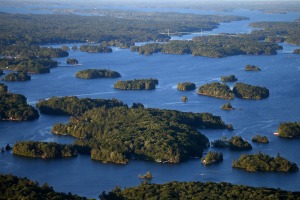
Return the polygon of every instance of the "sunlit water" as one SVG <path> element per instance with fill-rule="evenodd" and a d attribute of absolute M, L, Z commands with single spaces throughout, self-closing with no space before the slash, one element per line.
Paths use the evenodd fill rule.
<path fill-rule="evenodd" d="M 180 55 L 156 54 L 149 56 L 143 56 L 126 49 L 113 48 L 113 53 L 103 54 L 93 54 L 76 51 L 70 51 L 70 58 L 77 58 L 82 65 L 77 67 L 65 64 L 66 58 L 56 59 L 62 63 L 48 74 L 38 75 L 32 75 L 32 80 L 27 82 L 5 82 L 11 92 L 23 94 L 27 97 L 29 103 L 33 105 L 41 99 L 56 96 L 72 96 L 95 98 L 116 98 L 130 105 L 134 102 L 139 102 L 148 107 L 198 112 L 209 112 L 221 116 L 225 122 L 233 124 L 235 131 L 219 130 L 199 130 L 211 140 L 217 139 L 223 136 L 230 137 L 234 135 L 239 135 L 250 142 L 252 137 L 256 134 L 266 135 L 271 140 L 269 144 L 253 144 L 253 150 L 244 152 L 234 152 L 227 150 L 216 150 L 223 152 L 224 160 L 221 164 L 209 166 L 203 166 L 198 158 L 176 165 L 163 164 L 140 161 L 132 161 L 127 165 L 104 164 L 90 160 L 89 156 L 81 155 L 75 158 L 46 160 L 13 156 L 11 152 L 0 153 L 0 173 L 11 173 L 18 176 L 27 177 L 42 183 L 46 182 L 58 191 L 70 192 L 89 197 L 96 197 L 104 190 L 109 191 L 118 185 L 122 187 L 136 186 L 142 182 L 137 176 L 150 170 L 154 176 L 153 183 L 163 183 L 171 181 L 208 181 L 219 182 L 223 181 L 253 186 L 264 186 L 296 191 L 300 191 L 300 173 L 250 173 L 232 168 L 231 163 L 243 153 L 256 153 L 260 151 L 275 157 L 278 152 L 284 157 L 300 165 L 299 144 L 300 140 L 286 140 L 274 136 L 273 132 L 277 130 L 279 123 L 287 121 L 300 121 L 300 56 L 291 53 L 294 49 L 299 47 L 282 43 L 283 49 L 274 56 L 235 56 L 220 58 L 195 57 L 191 55 Z M 270 91 L 270 97 L 261 101 L 234 99 L 229 102 L 237 109 L 233 111 L 224 111 L 219 108 L 229 101 L 197 95 L 197 91 L 187 92 L 177 91 L 176 87 L 179 82 L 189 81 L 194 82 L 197 86 L 214 81 L 220 81 L 220 76 L 233 74 L 242 82 L 267 87 Z M 41 115 L 40 119 L 30 122 L 0 122 L 0 146 L 4 146 L 8 143 L 13 144 L 17 141 L 29 140 L 44 141 L 53 141 L 61 143 L 71 143 L 75 140 L 71 137 L 51 135 L 51 126 L 58 122 L 68 123 L 68 117 L 61 117 Z M 247 21 L 226 23 L 210 33 L 231 32 L 250 32 L 249 23 L 258 20 L 271 20 L 270 15 L 259 13 L 260 17 L 253 11 L 237 11 L 231 14 L 242 15 L 252 17 Z M 116 90 L 112 87 L 116 80 L 140 79 L 138 78 L 156 78 L 160 81 L 155 91 L 124 91 Z M 75 78 L 76 72 L 87 68 L 111 69 L 121 73 L 123 77 L 116 79 L 107 79 L 85 80 Z M 243 70 L 246 64 L 258 65 L 262 72 L 247 72 Z M 274 21 L 285 19 L 292 21 L 296 18 L 294 14 L 289 15 L 272 15 Z M 180 100 L 185 95 L 189 100 L 186 104 Z M 183 39 L 189 39 L 194 35 L 188 35 Z M 56 48 L 62 45 L 51 45 Z M 71 47 L 76 44 L 67 44 Z"/>

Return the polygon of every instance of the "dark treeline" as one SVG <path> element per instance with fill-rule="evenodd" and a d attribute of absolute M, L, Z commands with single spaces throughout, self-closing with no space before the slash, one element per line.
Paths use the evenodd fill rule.
<path fill-rule="evenodd" d="M 135 106 L 135 108 L 128 108 L 124 106 L 123 107 L 105 108 L 98 108 L 90 110 L 79 117 L 71 117 L 70 122 L 65 125 L 58 123 L 53 126 L 52 132 L 56 134 L 67 134 L 78 138 L 75 144 L 81 146 L 86 146 L 91 148 L 91 158 L 104 162 L 127 163 L 129 159 L 136 159 L 149 160 L 159 162 L 179 163 L 191 157 L 197 157 L 201 156 L 203 150 L 208 146 L 209 142 L 207 138 L 196 130 L 196 128 L 230 128 L 231 126 L 224 123 L 220 117 L 212 115 L 208 113 L 188 113 L 171 110 L 147 109 L 142 106 Z"/>
<path fill-rule="evenodd" d="M 0 120 L 15 120 L 19 121 L 26 120 L 33 120 L 37 118 L 39 118 L 39 114 L 37 110 L 31 106 L 29 105 L 28 105 L 26 97 L 20 94 L 14 94 L 10 92 L 8 92 L 7 87 L 7 86 L 1 83 L 0 84 Z"/>
<path fill-rule="evenodd" d="M 254 136 L 253 136 L 251 140 L 253 141 L 251 142 L 264 143 L 269 143 L 269 141 L 267 137 L 266 136 L 256 135 Z"/>
<path fill-rule="evenodd" d="M 80 46 L 80 51 L 84 52 L 95 53 L 108 53 L 112 52 L 112 50 L 109 46 L 101 44 L 102 45 L 84 45 Z"/>
<path fill-rule="evenodd" d="M 85 69 L 87 70 L 83 70 L 76 73 L 76 77 L 79 78 L 87 79 L 102 78 L 116 78 L 121 77 L 121 74 L 115 71 L 113 71 L 106 69 Z"/>
<path fill-rule="evenodd" d="M 221 76 L 221 81 L 224 82 L 234 82 L 238 80 L 235 76 L 236 75 L 231 75 L 227 76 Z"/>
<path fill-rule="evenodd" d="M 178 90 L 185 91 L 195 90 L 196 89 L 196 85 L 194 83 L 188 82 L 184 82 L 182 83 L 178 83 L 177 88 Z"/>
<path fill-rule="evenodd" d="M 280 124 L 278 129 L 278 133 L 280 137 L 293 138 L 300 138 L 300 122 L 285 122 Z"/>
<path fill-rule="evenodd" d="M 229 148 L 230 150 L 234 150 L 238 151 L 243 150 L 250 150 L 252 149 L 252 145 L 246 141 L 244 140 L 239 136 L 234 136 L 227 140 L 227 138 L 223 138 L 216 140 L 212 141 L 211 144 L 213 147 L 218 148 Z"/>
<path fill-rule="evenodd" d="M 21 72 L 13 73 L 13 72 L 8 74 L 1 80 L 8 81 L 26 81 L 31 80 L 31 76 L 27 75 L 27 73 L 25 72 Z"/>
<path fill-rule="evenodd" d="M 21 178 L 11 175 L 4 175 L 0 174 L 0 189 L 1 199 L 28 199 L 32 200 L 39 199 L 44 199 L 67 200 L 87 200 L 87 198 L 74 195 L 70 193 L 55 192 L 53 188 L 46 183 L 41 186 L 40 186 L 38 182 L 33 181 L 26 178 Z"/>
<path fill-rule="evenodd" d="M 116 99 L 107 99 L 109 100 L 103 99 L 102 99 L 79 98 L 74 96 L 69 96 L 71 97 L 52 97 L 46 100 L 42 100 L 37 103 L 36 105 L 40 112 L 45 114 L 60 115 L 71 115 L 75 116 L 80 115 L 89 110 L 93 108 L 102 107 L 110 108 L 112 107 L 123 106 L 127 107 L 127 105 L 120 101 Z"/>
<path fill-rule="evenodd" d="M 23 141 L 25 142 L 17 142 L 13 147 L 13 154 L 17 155 L 30 157 L 37 158 L 53 158 L 68 157 L 77 156 L 77 152 L 75 147 L 72 145 L 67 145 L 59 144 L 52 142 L 46 143 L 48 142 L 46 142 L 45 142 Z"/>
<path fill-rule="evenodd" d="M 214 83 L 210 83 L 200 86 L 199 86 L 198 90 L 198 94 L 209 96 L 211 96 L 224 99 L 234 99 L 234 94 L 231 90 L 230 87 L 225 84 L 220 83 L 216 82 L 212 82 Z"/>
<path fill-rule="evenodd" d="M 237 161 L 233 161 L 232 166 L 236 168 L 239 168 L 244 169 L 248 171 L 254 172 L 258 171 L 277 172 L 296 172 L 299 170 L 297 164 L 293 163 L 282 157 L 278 154 L 275 158 L 270 156 L 266 154 L 262 154 L 260 151 L 258 154 L 246 155 L 242 155 Z"/>
<path fill-rule="evenodd" d="M 234 93 L 236 97 L 246 99 L 253 99 L 258 100 L 269 97 L 269 91 L 267 88 L 258 86 L 254 86 L 247 84 L 239 82 L 240 83 L 236 83 L 233 88 L 233 93 Z"/>
<path fill-rule="evenodd" d="M 152 90 L 156 88 L 156 84 L 158 84 L 158 81 L 159 80 L 150 78 L 151 79 L 139 79 L 123 81 L 118 81 L 114 84 L 114 88 L 116 89 L 127 90 Z"/>
<path fill-rule="evenodd" d="M 221 182 L 222 183 L 202 182 L 170 182 L 163 184 L 142 184 L 138 186 L 122 190 L 119 188 L 117 188 L 108 193 L 104 192 L 99 196 L 101 200 L 115 200 L 154 199 L 170 199 L 174 200 L 193 199 L 199 199 L 214 200 L 218 199 L 222 200 L 235 199 L 244 199 L 255 200 L 259 199 L 268 200 L 294 199 L 299 200 L 300 192 L 291 192 L 278 189 L 267 188 L 261 187 L 254 187 L 238 185 L 234 185 L 229 183 Z"/>

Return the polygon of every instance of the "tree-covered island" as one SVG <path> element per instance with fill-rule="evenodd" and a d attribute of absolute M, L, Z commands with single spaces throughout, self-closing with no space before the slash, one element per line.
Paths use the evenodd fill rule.
<path fill-rule="evenodd" d="M 239 136 L 232 136 L 228 141 L 226 137 L 216 140 L 212 141 L 211 144 L 213 147 L 218 148 L 229 148 L 231 150 L 239 151 L 246 150 L 250 150 L 252 149 L 252 145 L 246 141 L 244 140 Z"/>
<path fill-rule="evenodd" d="M 186 160 L 192 157 L 199 157 L 205 148 L 209 146 L 209 141 L 205 136 L 198 132 L 196 128 L 207 128 L 220 129 L 229 128 L 230 126 L 224 123 L 220 117 L 212 115 L 208 113 L 199 113 L 183 112 L 172 110 L 164 110 L 139 107 L 135 108 L 129 108 L 125 106 L 109 108 L 102 107 L 90 110 L 78 117 L 71 117 L 69 123 L 65 125 L 58 123 L 53 126 L 52 132 L 56 134 L 71 135 L 77 138 L 76 145 L 84 147 L 89 147 L 91 150 L 91 158 L 97 160 L 104 162 L 110 162 L 123 164 L 127 163 L 130 159 L 139 159 L 160 162 L 178 163 Z"/>
<path fill-rule="evenodd" d="M 111 53 L 112 51 L 112 50 L 109 46 L 101 44 L 99 45 L 84 45 L 80 46 L 80 51 L 84 52 L 95 53 Z"/>
<path fill-rule="evenodd" d="M 196 89 L 196 85 L 194 83 L 188 82 L 181 82 L 183 83 L 178 83 L 177 88 L 178 90 L 183 91 L 187 91 L 194 90 Z"/>
<path fill-rule="evenodd" d="M 300 138 L 300 122 L 284 122 L 286 123 L 282 123 L 279 125 L 278 132 L 278 136 L 286 138 Z"/>
<path fill-rule="evenodd" d="M 13 147 L 13 154 L 17 155 L 30 157 L 37 158 L 44 158 L 44 159 L 48 158 L 52 158 L 69 157 L 77 156 L 77 152 L 74 146 L 72 145 L 66 145 L 60 144 L 53 142 L 40 142 L 28 141 L 24 141 L 22 142 L 17 142 Z"/>
<path fill-rule="evenodd" d="M 18 72 L 16 73 L 12 72 L 8 74 L 1 80 L 6 81 L 27 81 L 31 80 L 31 76 L 27 75 L 27 73 L 25 72 Z"/>
<path fill-rule="evenodd" d="M 39 114 L 37 110 L 33 107 L 28 104 L 27 101 L 26 97 L 20 94 L 16 94 L 12 93 L 7 90 L 7 86 L 4 84 L 0 83 L 0 120 L 24 121 L 29 120 L 33 120 L 39 118 Z"/>
<path fill-rule="evenodd" d="M 248 65 L 245 66 L 245 71 L 261 71 L 261 69 L 257 66 L 248 64 Z"/>
<path fill-rule="evenodd" d="M 106 69 L 85 69 L 87 70 L 83 70 L 76 73 L 76 77 L 78 78 L 87 79 L 104 78 L 116 78 L 121 77 L 121 74 L 115 71 L 110 70 Z"/>
<path fill-rule="evenodd" d="M 218 163 L 222 161 L 223 161 L 223 155 L 222 153 L 209 151 L 206 155 L 206 156 L 201 159 L 201 163 L 205 165 L 208 165 Z"/>
<path fill-rule="evenodd" d="M 261 143 L 269 143 L 269 141 L 267 137 L 266 136 L 256 135 L 252 137 L 252 142 Z"/>
<path fill-rule="evenodd" d="M 221 105 L 221 109 L 226 110 L 230 110 L 228 111 L 233 110 L 234 110 L 234 108 L 229 102 L 227 103 L 222 106 Z"/>
<path fill-rule="evenodd" d="M 66 61 L 67 64 L 77 65 L 79 63 L 77 59 L 72 58 L 68 58 Z"/>
<path fill-rule="evenodd" d="M 227 76 L 221 76 L 221 81 L 224 82 L 234 82 L 238 80 L 235 76 L 236 75 L 231 75 Z"/>
<path fill-rule="evenodd" d="M 217 82 L 213 82 L 213 83 L 206 84 L 201 86 L 199 86 L 198 90 L 198 94 L 203 95 L 210 96 L 218 98 L 227 99 L 229 100 L 234 99 L 234 94 L 231 90 L 230 87 L 225 84 L 222 84 Z"/>
<path fill-rule="evenodd" d="M 151 79 L 139 79 L 123 81 L 118 81 L 114 84 L 114 88 L 116 89 L 125 90 L 151 90 L 155 89 L 157 84 L 158 84 L 158 81 L 159 80 L 150 78 Z"/>
<path fill-rule="evenodd" d="M 267 88 L 258 86 L 254 86 L 247 84 L 243 83 L 239 82 L 241 83 L 236 83 L 233 88 L 233 93 L 234 93 L 236 97 L 246 99 L 251 99 L 258 100 L 269 97 L 269 91 Z"/>
<path fill-rule="evenodd" d="M 274 172 L 297 172 L 299 169 L 296 163 L 291 162 L 277 154 L 277 156 L 276 157 L 272 157 L 266 154 L 262 154 L 260 151 L 258 154 L 246 155 L 242 155 L 237 161 L 233 161 L 232 166 L 235 168 L 239 168 L 247 170 L 245 171 L 255 172 L 259 171 Z"/>

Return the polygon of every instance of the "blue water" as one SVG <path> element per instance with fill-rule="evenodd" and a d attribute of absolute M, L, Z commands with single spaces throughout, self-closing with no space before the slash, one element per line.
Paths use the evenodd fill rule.
<path fill-rule="evenodd" d="M 256 134 L 266 135 L 271 140 L 269 144 L 253 144 L 253 150 L 244 152 L 234 152 L 227 150 L 217 150 L 223 152 L 224 160 L 221 164 L 209 166 L 203 166 L 198 158 L 176 165 L 164 164 L 141 161 L 132 161 L 127 165 L 105 164 L 90 160 L 89 156 L 81 155 L 75 158 L 46 160 L 13 156 L 11 152 L 0 153 L 0 173 L 11 173 L 15 175 L 28 177 L 41 183 L 46 182 L 58 191 L 71 192 L 84 196 L 96 198 L 104 190 L 109 191 L 118 185 L 122 187 L 137 186 L 140 182 L 138 175 L 150 170 L 154 176 L 153 183 L 163 183 L 171 181 L 208 181 L 219 182 L 224 181 L 239 184 L 280 188 L 293 191 L 300 191 L 300 173 L 250 173 L 230 167 L 233 159 L 237 159 L 242 153 L 255 153 L 259 151 L 274 156 L 278 153 L 284 157 L 300 165 L 299 140 L 285 140 L 274 136 L 273 132 L 277 130 L 279 123 L 287 121 L 300 121 L 300 56 L 292 53 L 293 49 L 300 47 L 282 43 L 283 49 L 273 56 L 235 56 L 219 58 L 195 57 L 191 55 L 182 55 L 154 54 L 150 56 L 140 55 L 127 49 L 113 48 L 113 53 L 103 54 L 93 54 L 76 51 L 70 51 L 70 58 L 77 58 L 82 65 L 77 67 L 65 64 L 66 58 L 56 59 L 62 63 L 48 74 L 38 75 L 32 75 L 32 80 L 27 82 L 5 82 L 11 92 L 23 94 L 27 97 L 29 103 L 33 105 L 41 99 L 56 96 L 66 96 L 75 95 L 79 97 L 100 98 L 117 98 L 130 105 L 134 102 L 139 102 L 148 107 L 198 112 L 210 112 L 221 117 L 227 123 L 232 123 L 235 131 L 219 130 L 199 130 L 212 140 L 225 136 L 228 138 L 234 135 L 239 135 L 251 142 L 251 138 Z M 177 83 L 185 81 L 195 82 L 197 86 L 214 81 L 220 81 L 220 76 L 233 74 L 242 82 L 267 87 L 270 91 L 270 98 L 258 101 L 235 99 L 229 102 L 237 109 L 233 111 L 224 111 L 219 108 L 229 101 L 197 95 L 196 91 L 182 92 L 176 89 Z M 61 117 L 41 115 L 40 119 L 30 122 L 0 122 L 0 146 L 4 146 L 8 143 L 13 144 L 17 141 L 27 140 L 46 141 L 54 141 L 62 143 L 71 143 L 75 140 L 71 137 L 52 135 L 50 131 L 53 124 L 59 122 L 68 123 L 68 117 Z M 160 81 L 155 91 L 126 91 L 114 90 L 113 85 L 116 80 L 138 79 L 139 78 L 156 78 Z M 90 68 L 105 68 L 118 71 L 122 74 L 122 78 L 112 79 L 83 80 L 75 78 L 76 71 Z M 221 24 L 220 28 L 211 33 L 224 32 L 245 32 L 249 31 L 248 23 L 258 19 L 269 20 L 270 15 L 260 14 L 263 18 L 250 12 L 244 12 L 252 18 L 248 21 L 236 22 Z M 243 67 L 247 64 L 259 65 L 262 72 L 245 72 Z M 285 16 L 290 16 L 289 21 L 294 21 L 294 15 L 278 15 L 272 15 L 275 22 Z M 185 95 L 189 100 L 186 104 L 180 100 Z M 62 45 L 51 45 L 56 48 Z M 185 36 L 188 40 L 192 35 Z M 71 47 L 76 44 L 67 44 Z M 238 12 L 233 14 L 243 14 Z"/>

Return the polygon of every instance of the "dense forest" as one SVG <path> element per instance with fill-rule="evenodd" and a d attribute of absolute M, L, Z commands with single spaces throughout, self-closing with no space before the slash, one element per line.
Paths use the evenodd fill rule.
<path fill-rule="evenodd" d="M 0 120 L 14 120 L 18 121 L 29 120 L 33 120 L 39 118 L 39 114 L 37 110 L 31 106 L 29 105 L 28 105 L 26 97 L 20 94 L 16 94 L 12 93 L 7 90 L 7 86 L 4 84 L 0 83 Z"/>
<path fill-rule="evenodd" d="M 212 83 L 207 84 L 200 86 L 199 86 L 198 90 L 198 94 L 215 97 L 225 99 L 229 99 L 229 100 L 234 98 L 234 94 L 231 90 L 230 87 L 225 84 L 220 83 L 216 82 L 214 82 Z"/>
<path fill-rule="evenodd" d="M 218 163 L 222 161 L 223 161 L 223 155 L 222 153 L 209 151 L 206 155 L 206 156 L 201 159 L 202 164 L 207 165 Z"/>
<path fill-rule="evenodd" d="M 258 100 L 269 97 L 269 91 L 267 88 L 258 86 L 254 86 L 247 84 L 239 82 L 240 83 L 236 83 L 233 88 L 233 93 L 234 93 L 236 97 L 246 99 L 253 99 Z"/>
<path fill-rule="evenodd" d="M 195 56 L 203 56 L 217 58 L 236 55 L 273 55 L 277 53 L 276 50 L 282 49 L 282 47 L 275 43 L 263 42 L 258 41 L 249 37 L 248 38 L 237 35 L 232 36 L 228 35 L 218 35 L 214 36 L 208 36 L 194 37 L 192 41 L 180 40 L 172 40 L 167 43 L 163 44 L 156 43 L 152 44 L 148 44 L 141 46 L 132 46 L 130 50 L 138 52 L 141 54 L 149 55 L 160 52 L 170 54 L 191 54 Z"/>
<path fill-rule="evenodd" d="M 67 64 L 77 65 L 78 64 L 78 60 L 73 58 L 68 58 L 66 61 Z"/>
<path fill-rule="evenodd" d="M 112 51 L 112 50 L 109 46 L 101 44 L 99 45 L 84 45 L 80 46 L 80 51 L 84 52 L 95 53 L 111 53 Z"/>
<path fill-rule="evenodd" d="M 234 110 L 234 108 L 229 102 L 221 106 L 221 109 L 226 110 Z"/>
<path fill-rule="evenodd" d="M 253 141 L 251 142 L 264 143 L 269 143 L 269 141 L 267 137 L 266 136 L 256 135 L 254 136 L 253 136 L 251 140 Z"/>
<path fill-rule="evenodd" d="M 108 108 L 120 106 L 124 106 L 127 107 L 127 105 L 120 101 L 116 99 L 97 99 L 83 98 L 79 98 L 75 96 L 67 96 L 65 97 L 52 97 L 46 100 L 40 100 L 36 105 L 40 112 L 45 114 L 60 115 L 71 115 L 75 116 L 80 115 L 89 110 L 93 108 L 104 107 Z"/>
<path fill-rule="evenodd" d="M 31 80 L 31 76 L 27 75 L 27 73 L 25 72 L 18 72 L 16 73 L 12 72 L 8 74 L 1 80 L 6 81 L 26 81 Z"/>
<path fill-rule="evenodd" d="M 127 90 L 152 90 L 156 88 L 156 84 L 158 84 L 158 81 L 159 80 L 150 78 L 151 79 L 139 79 L 123 81 L 118 81 L 114 84 L 114 88 L 116 89 Z"/>
<path fill-rule="evenodd" d="M 248 65 L 245 66 L 245 71 L 261 71 L 261 69 L 257 66 L 248 64 Z"/>
<path fill-rule="evenodd" d="M 278 130 L 278 134 L 280 137 L 291 138 L 300 138 L 300 122 L 284 122 L 286 123 L 281 123 L 279 126 Z"/>
<path fill-rule="evenodd" d="M 77 156 L 77 152 L 74 146 L 70 145 L 56 144 L 58 143 L 52 142 L 39 142 L 29 141 L 26 141 L 22 142 L 17 142 L 13 147 L 13 154 L 17 155 L 30 157 L 37 158 L 53 158 L 68 157 Z"/>
<path fill-rule="evenodd" d="M 197 199 L 214 200 L 218 199 L 223 200 L 233 199 L 266 200 L 271 200 L 292 199 L 299 200 L 300 192 L 291 192 L 278 189 L 267 188 L 261 187 L 252 187 L 239 185 L 235 185 L 228 183 L 222 182 L 218 183 L 206 182 L 175 182 L 171 182 L 163 184 L 142 184 L 138 186 L 122 190 L 119 188 L 117 188 L 108 193 L 104 192 L 99 196 L 101 200 L 122 200 L 155 199 L 170 199 L 174 200 Z"/>
<path fill-rule="evenodd" d="M 26 178 L 20 178 L 12 175 L 8 175 L 0 174 L 0 199 L 26 199 L 31 200 L 40 199 L 71 200 L 87 200 L 87 198 L 74 195 L 70 193 L 67 194 L 59 192 L 55 192 L 53 188 L 46 183 L 41 186 L 40 186 L 38 182 L 30 180 Z"/>
<path fill-rule="evenodd" d="M 233 167 L 238 168 L 244 169 L 251 172 L 261 171 L 274 172 L 296 172 L 299 170 L 297 164 L 293 163 L 282 157 L 278 154 L 275 158 L 270 156 L 266 154 L 262 154 L 260 151 L 258 154 L 246 155 L 242 155 L 237 161 L 233 161 L 232 165 Z"/>
<path fill-rule="evenodd" d="M 229 148 L 231 150 L 239 151 L 246 150 L 250 150 L 252 149 L 252 145 L 246 141 L 244 140 L 239 136 L 232 136 L 228 141 L 226 137 L 212 141 L 211 144 L 213 147 L 218 148 Z"/>
<path fill-rule="evenodd" d="M 220 117 L 212 115 L 208 113 L 188 113 L 172 110 L 165 110 L 146 108 L 139 106 L 132 108 L 128 108 L 124 106 L 122 107 L 105 108 L 103 107 L 90 110 L 79 117 L 71 117 L 70 122 L 65 125 L 58 123 L 53 126 L 52 132 L 56 134 L 66 134 L 71 135 L 77 138 L 76 145 L 87 146 L 91 148 L 91 158 L 104 162 L 127 163 L 129 159 L 140 159 L 161 162 L 179 163 L 191 157 L 200 157 L 203 151 L 209 144 L 209 140 L 195 129 L 198 128 L 232 128 L 232 126 L 225 124 Z"/>
<path fill-rule="evenodd" d="M 195 90 L 196 89 L 196 85 L 194 83 L 188 82 L 184 82 L 182 83 L 178 83 L 177 88 L 178 90 L 185 91 Z"/>
<path fill-rule="evenodd" d="M 231 75 L 227 76 L 221 76 L 221 81 L 224 82 L 234 82 L 238 80 L 235 76 L 236 75 Z"/>
<path fill-rule="evenodd" d="M 121 77 L 121 74 L 115 71 L 110 70 L 106 69 L 85 69 L 87 70 L 83 70 L 76 73 L 76 77 L 79 78 L 87 79 L 104 78 L 116 78 Z"/>

